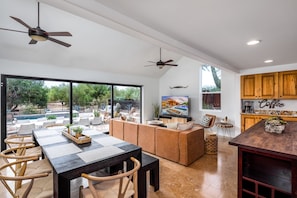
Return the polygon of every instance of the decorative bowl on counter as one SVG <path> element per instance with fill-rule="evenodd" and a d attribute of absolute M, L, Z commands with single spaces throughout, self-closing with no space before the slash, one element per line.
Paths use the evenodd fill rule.
<path fill-rule="evenodd" d="M 265 122 L 265 131 L 268 132 L 281 134 L 284 130 L 286 126 L 287 122 L 282 119 L 283 118 L 276 116 L 272 116 L 274 117 L 269 117 Z"/>

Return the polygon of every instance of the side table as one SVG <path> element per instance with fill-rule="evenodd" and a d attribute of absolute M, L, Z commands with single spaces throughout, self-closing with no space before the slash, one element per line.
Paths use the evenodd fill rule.
<path fill-rule="evenodd" d="M 210 134 L 206 136 L 205 141 L 205 148 L 206 154 L 217 154 L 217 146 L 218 142 L 217 135 L 215 134 Z"/>
<path fill-rule="evenodd" d="M 221 129 L 223 131 L 224 135 L 224 136 L 228 134 L 229 137 L 231 137 L 231 129 L 234 127 L 233 124 L 226 122 L 219 122 L 215 124 L 216 126 L 217 127 Z"/>

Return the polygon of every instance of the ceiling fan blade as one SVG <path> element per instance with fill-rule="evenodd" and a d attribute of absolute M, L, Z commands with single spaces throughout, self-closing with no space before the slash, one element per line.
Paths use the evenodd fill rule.
<path fill-rule="evenodd" d="M 169 59 L 171 60 L 168 60 L 162 63 L 164 63 L 165 64 L 171 62 L 173 62 L 173 60 Z"/>
<path fill-rule="evenodd" d="M 49 37 L 48 36 L 48 40 L 52 41 L 61 45 L 66 46 L 64 47 L 69 47 L 72 45 L 67 43 L 66 43 L 62 41 Z"/>
<path fill-rule="evenodd" d="M 72 36 L 72 34 L 68 32 L 47 32 L 49 36 Z"/>
<path fill-rule="evenodd" d="M 172 66 L 179 66 L 176 64 L 165 64 L 163 65 Z"/>
<path fill-rule="evenodd" d="M 12 16 L 10 16 L 11 18 L 15 20 L 29 29 L 32 29 L 30 26 L 20 19 Z"/>
<path fill-rule="evenodd" d="M 28 43 L 31 44 L 36 44 L 38 42 L 36 40 L 30 39 L 32 40 Z"/>
<path fill-rule="evenodd" d="M 28 33 L 29 32 L 16 30 L 4 28 L 0 28 L 0 30 L 4 30 L 16 32 L 24 33 Z"/>

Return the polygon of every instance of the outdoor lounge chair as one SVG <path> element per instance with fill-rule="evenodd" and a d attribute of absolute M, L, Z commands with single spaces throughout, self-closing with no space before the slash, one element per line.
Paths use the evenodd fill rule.
<path fill-rule="evenodd" d="M 80 121 L 79 119 L 78 125 L 90 126 L 88 125 L 90 125 L 90 121 L 89 118 L 80 118 Z"/>
<path fill-rule="evenodd" d="M 94 117 L 94 118 L 91 122 L 92 125 L 99 125 L 103 123 L 102 118 L 103 117 Z"/>
<path fill-rule="evenodd" d="M 33 123 L 29 123 L 31 124 L 21 124 L 19 130 L 17 131 L 17 135 L 32 135 L 32 133 L 35 128 L 35 124 Z"/>

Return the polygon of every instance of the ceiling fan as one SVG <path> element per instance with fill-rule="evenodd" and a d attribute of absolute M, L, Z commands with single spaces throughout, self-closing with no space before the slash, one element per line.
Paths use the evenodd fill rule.
<path fill-rule="evenodd" d="M 16 17 L 10 16 L 13 19 L 27 28 L 28 28 L 28 32 L 4 28 L 0 28 L 2 30 L 12 31 L 15 32 L 28 33 L 29 37 L 31 37 L 31 42 L 30 40 L 29 44 L 35 44 L 39 41 L 44 41 L 49 40 L 58 44 L 62 45 L 66 47 L 70 47 L 72 45 L 51 37 L 52 36 L 72 36 L 72 34 L 68 32 L 48 32 L 40 28 L 39 21 L 39 1 L 38 3 L 38 26 L 35 28 L 33 28 L 27 24 L 22 20 Z"/>
<path fill-rule="evenodd" d="M 176 64 L 172 64 L 170 63 L 174 61 L 170 59 L 171 60 L 163 61 L 161 59 L 161 47 L 160 49 L 160 60 L 157 62 L 149 61 L 147 62 L 154 63 L 154 65 L 145 65 L 148 66 L 156 66 L 160 68 L 158 69 L 161 69 L 165 66 L 179 66 Z"/>

